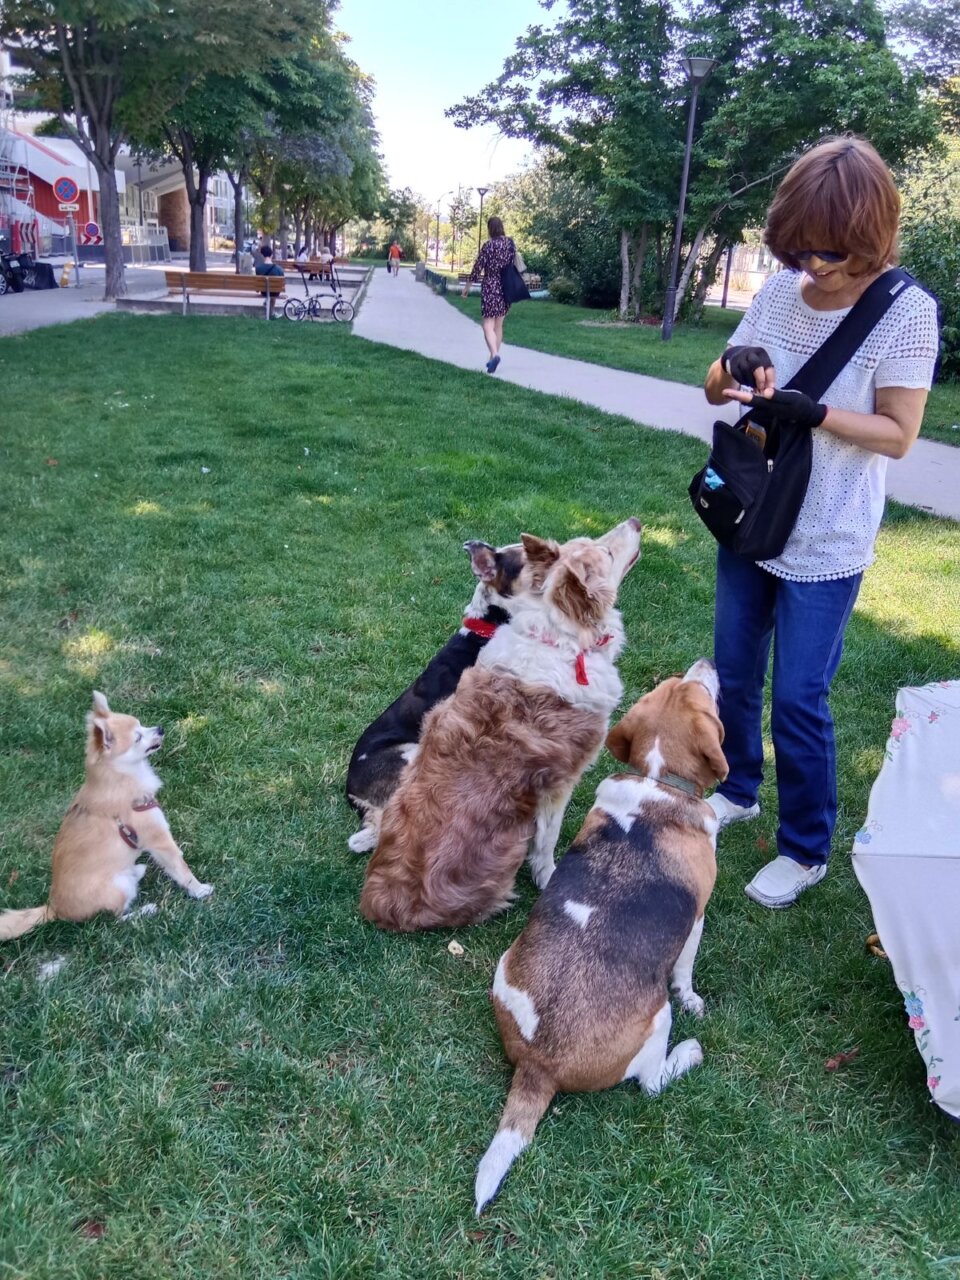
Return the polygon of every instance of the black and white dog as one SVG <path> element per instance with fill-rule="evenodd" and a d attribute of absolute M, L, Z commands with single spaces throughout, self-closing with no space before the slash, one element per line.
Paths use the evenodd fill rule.
<path fill-rule="evenodd" d="M 370 852 L 376 846 L 381 812 L 397 786 L 402 769 L 415 753 L 423 719 L 431 708 L 454 692 L 464 671 L 475 665 L 481 650 L 500 625 L 507 624 L 524 564 L 524 550 L 520 544 L 495 548 L 482 541 L 470 541 L 464 544 L 478 583 L 458 631 L 445 644 L 420 675 L 364 732 L 352 752 L 346 783 L 347 798 L 364 819 L 361 827 L 348 841 L 349 848 L 356 853 Z"/>

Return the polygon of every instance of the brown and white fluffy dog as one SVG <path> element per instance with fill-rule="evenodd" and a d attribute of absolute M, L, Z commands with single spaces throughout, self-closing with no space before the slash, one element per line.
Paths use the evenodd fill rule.
<path fill-rule="evenodd" d="M 576 538 L 563 545 L 526 535 L 522 539 L 526 560 L 509 625 L 500 627 L 450 698 L 433 709 L 424 720 L 419 748 L 383 813 L 378 845 L 368 866 L 360 903 L 363 916 L 385 929 L 404 931 L 478 923 L 503 909 L 511 900 L 514 880 L 532 838 L 529 859 L 535 884 L 543 889 L 554 870 L 553 856 L 567 800 L 584 770 L 596 757 L 623 689 L 614 663 L 623 643 L 622 623 L 614 606 L 620 583 L 640 553 L 640 523 L 632 517 L 598 539 Z"/>
<path fill-rule="evenodd" d="M 651 1095 L 703 1060 L 699 1041 L 687 1039 L 667 1053 L 672 1018 L 668 987 L 673 989 L 685 1009 L 702 1016 L 704 1004 L 691 985 L 693 966 L 716 873 L 716 819 L 702 792 L 727 775 L 717 708 L 718 682 L 714 664 L 702 658 L 681 678 L 673 677 L 639 700 L 607 736 L 608 749 L 637 772 L 616 774 L 602 782 L 584 825 L 535 906 L 525 929 L 499 961 L 491 995 L 506 1054 L 516 1069 L 498 1131 L 479 1165 L 475 1188 L 477 1214 L 493 1198 L 514 1159 L 529 1143 L 555 1092 L 600 1090 L 633 1078 Z"/>
<path fill-rule="evenodd" d="M 205 898 L 213 892 L 212 885 L 199 883 L 186 863 L 154 796 L 162 784 L 147 760 L 161 746 L 165 730 L 159 726 L 144 728 L 135 717 L 111 712 L 104 694 L 94 691 L 92 709 L 87 717 L 86 778 L 65 816 L 53 846 L 51 886 L 47 906 L 0 913 L 0 941 L 17 937 L 51 920 L 84 921 L 105 910 L 121 916 L 134 901 L 147 866 L 136 863 L 139 856 L 147 850 L 168 876 L 195 898 Z"/>

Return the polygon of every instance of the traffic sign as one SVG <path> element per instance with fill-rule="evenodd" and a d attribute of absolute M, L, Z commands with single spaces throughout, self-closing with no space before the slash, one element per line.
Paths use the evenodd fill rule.
<path fill-rule="evenodd" d="M 65 203 L 61 202 L 58 207 L 61 212 L 78 212 L 80 207 L 78 203 Z"/>
<path fill-rule="evenodd" d="M 98 224 L 93 221 L 89 221 L 83 227 L 80 238 L 80 243 L 85 246 L 94 245 L 98 245 L 102 243 L 102 235 Z"/>
<path fill-rule="evenodd" d="M 83 227 L 84 234 L 93 237 L 99 237 L 101 233 L 99 226 L 95 221 L 90 221 Z"/>
<path fill-rule="evenodd" d="M 79 194 L 79 187 L 77 182 L 73 178 L 66 176 L 60 176 L 54 181 L 53 188 L 55 194 L 59 200 L 65 204 L 70 204 L 78 200 Z"/>

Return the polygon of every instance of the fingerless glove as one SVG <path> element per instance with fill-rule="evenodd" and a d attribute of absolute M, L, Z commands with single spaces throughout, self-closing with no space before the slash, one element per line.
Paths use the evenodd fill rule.
<path fill-rule="evenodd" d="M 827 406 L 796 390 L 776 390 L 770 398 L 754 394 L 748 408 L 748 417 L 758 425 L 767 429 L 774 420 L 791 424 L 799 427 L 812 429 L 820 426 L 826 417 L 828 410 Z"/>
<path fill-rule="evenodd" d="M 756 346 L 731 346 L 724 351 L 720 358 L 721 366 L 742 386 L 756 386 L 755 373 L 756 368 L 773 368 L 773 362 L 764 348 Z"/>

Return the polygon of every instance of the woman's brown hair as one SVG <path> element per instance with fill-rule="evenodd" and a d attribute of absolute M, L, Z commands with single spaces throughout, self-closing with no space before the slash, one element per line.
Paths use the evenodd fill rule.
<path fill-rule="evenodd" d="M 897 260 L 900 199 L 888 167 L 870 143 L 857 137 L 829 138 L 806 152 L 791 168 L 777 189 L 769 210 L 764 238 L 774 255 L 786 266 L 798 270 L 802 264 L 792 255 L 799 251 L 819 249 L 856 255 L 866 260 L 868 272 L 876 271 Z"/>
<path fill-rule="evenodd" d="M 503 237 L 505 234 L 504 225 L 501 219 L 496 216 L 488 218 L 487 228 L 489 237 L 494 238 Z"/>

